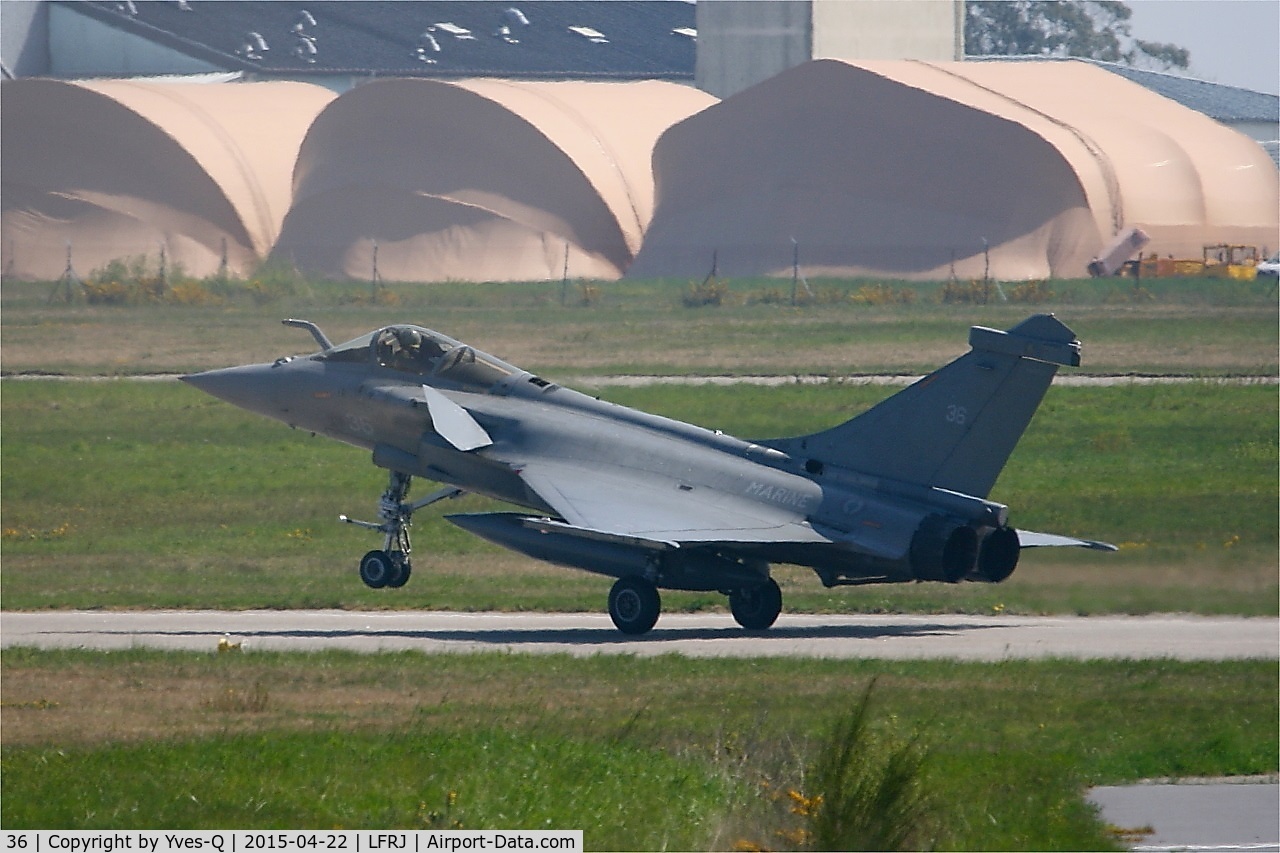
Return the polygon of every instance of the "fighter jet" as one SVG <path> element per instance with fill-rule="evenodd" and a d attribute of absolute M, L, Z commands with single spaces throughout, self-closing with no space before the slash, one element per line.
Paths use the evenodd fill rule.
<path fill-rule="evenodd" d="M 245 409 L 371 451 L 373 464 L 390 472 L 376 522 L 339 519 L 383 534 L 382 546 L 363 555 L 358 574 L 370 588 L 401 588 L 411 575 L 411 516 L 426 506 L 467 492 L 482 494 L 523 510 L 446 515 L 450 523 L 533 558 L 614 577 L 607 610 L 620 632 L 642 635 L 655 625 L 661 609 L 659 589 L 720 591 L 743 629 L 770 628 L 782 609 L 782 595 L 769 567 L 780 563 L 810 567 L 826 587 L 899 582 L 1002 582 L 1015 570 L 1022 548 L 1060 545 L 1115 551 L 1106 543 L 1014 529 L 1006 507 L 987 497 L 1060 366 L 1079 366 L 1081 345 L 1072 331 L 1052 315 L 1042 313 L 1004 331 L 976 326 L 969 331 L 969 352 L 845 423 L 803 436 L 747 440 L 597 399 L 558 385 L 436 331 L 414 325 L 392 325 L 335 346 L 313 322 L 289 319 L 283 324 L 308 329 L 321 349 L 317 353 L 184 376 L 184 382 Z M 415 476 L 446 485 L 416 500 L 408 496 Z"/>

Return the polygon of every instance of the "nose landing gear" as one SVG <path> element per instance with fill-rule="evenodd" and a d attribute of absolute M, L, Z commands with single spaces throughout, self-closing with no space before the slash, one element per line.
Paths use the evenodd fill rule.
<path fill-rule="evenodd" d="M 379 504 L 380 523 L 356 520 L 344 515 L 339 516 L 340 521 L 384 533 L 383 549 L 368 552 L 360 561 L 359 573 L 363 583 L 372 588 L 400 588 L 407 582 L 411 573 L 411 544 L 409 532 L 412 514 L 419 509 L 447 498 L 456 498 L 464 491 L 455 487 L 445 487 L 415 502 L 407 503 L 406 499 L 412 479 L 412 475 L 391 471 L 387 490 L 382 494 Z"/>
<path fill-rule="evenodd" d="M 386 587 L 399 588 L 406 583 L 411 573 L 411 565 L 407 551 L 371 550 L 361 559 L 359 569 L 360 578 L 369 588 L 378 589 Z"/>

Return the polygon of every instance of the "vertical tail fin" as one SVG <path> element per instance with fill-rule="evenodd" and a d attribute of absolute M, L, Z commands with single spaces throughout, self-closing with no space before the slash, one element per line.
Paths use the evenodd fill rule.
<path fill-rule="evenodd" d="M 1079 366 L 1080 345 L 1073 332 L 1051 314 L 1034 315 L 1006 332 L 975 326 L 970 331 L 971 351 L 855 418 L 826 431 L 768 443 L 799 458 L 811 459 L 810 469 L 833 465 L 874 476 L 935 487 L 986 498 L 1044 395 L 1059 365 Z"/>

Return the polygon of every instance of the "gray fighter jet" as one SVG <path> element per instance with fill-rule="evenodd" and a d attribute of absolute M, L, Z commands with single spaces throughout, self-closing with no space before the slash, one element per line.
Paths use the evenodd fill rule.
<path fill-rule="evenodd" d="M 527 511 L 448 515 L 449 521 L 488 540 L 538 559 L 615 577 L 607 608 L 618 629 L 640 635 L 653 627 L 660 613 L 659 588 L 723 592 L 738 624 L 753 631 L 771 627 L 781 610 L 781 591 L 770 575 L 770 563 L 810 566 L 826 587 L 911 581 L 1002 582 L 1014 571 L 1022 548 L 1061 545 L 1115 551 L 1110 544 L 1011 528 L 1007 507 L 986 498 L 1060 365 L 1079 366 L 1080 345 L 1073 332 L 1052 315 L 1035 315 L 1007 331 L 972 327 L 969 352 L 853 419 L 829 429 L 796 437 L 750 441 L 610 403 L 559 386 L 440 333 L 413 325 L 388 326 L 335 347 L 315 324 L 299 319 L 283 323 L 309 330 L 321 348 L 318 353 L 185 376 L 185 382 L 245 409 L 372 451 L 372 462 L 390 473 L 376 522 L 341 520 L 383 533 L 383 545 L 361 559 L 359 574 L 368 587 L 400 587 L 410 578 L 410 521 L 415 510 L 470 491 L 523 507 Z M 449 485 L 415 501 L 408 497 L 414 476 Z"/>

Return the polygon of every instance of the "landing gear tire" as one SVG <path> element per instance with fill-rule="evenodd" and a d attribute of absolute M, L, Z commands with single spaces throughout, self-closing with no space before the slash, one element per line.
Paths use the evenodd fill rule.
<path fill-rule="evenodd" d="M 616 627 L 623 633 L 631 635 L 638 635 L 646 633 L 656 624 L 661 608 L 660 596 L 655 585 L 641 578 L 629 577 L 617 580 L 610 591 L 608 604 L 609 614 Z"/>
<path fill-rule="evenodd" d="M 412 566 L 407 555 L 401 552 L 392 552 L 390 555 L 396 570 L 394 575 L 387 583 L 387 588 L 401 588 L 407 583 L 411 575 Z"/>
<path fill-rule="evenodd" d="M 380 589 L 395 584 L 394 580 L 400 580 L 400 586 L 408 578 L 408 572 L 401 570 L 391 554 L 382 550 L 374 550 L 369 552 L 361 559 L 359 571 L 361 579 L 369 588 Z"/>
<path fill-rule="evenodd" d="M 412 549 L 409 532 L 412 513 L 446 498 L 453 498 L 463 494 L 462 490 L 455 487 L 445 487 L 414 503 L 407 503 L 406 499 L 412 479 L 410 475 L 391 470 L 387 488 L 380 499 L 379 508 L 380 524 L 350 518 L 345 515 L 339 516 L 339 521 L 382 533 L 384 537 L 383 549 L 367 552 L 360 562 L 360 577 L 367 586 L 374 589 L 404 587 L 411 575 L 410 553 Z"/>
<path fill-rule="evenodd" d="M 780 589 L 775 581 L 771 578 L 758 586 L 733 590 L 729 596 L 730 609 L 735 620 L 744 629 L 755 631 L 762 631 L 772 626 L 781 612 L 782 598 Z"/>

